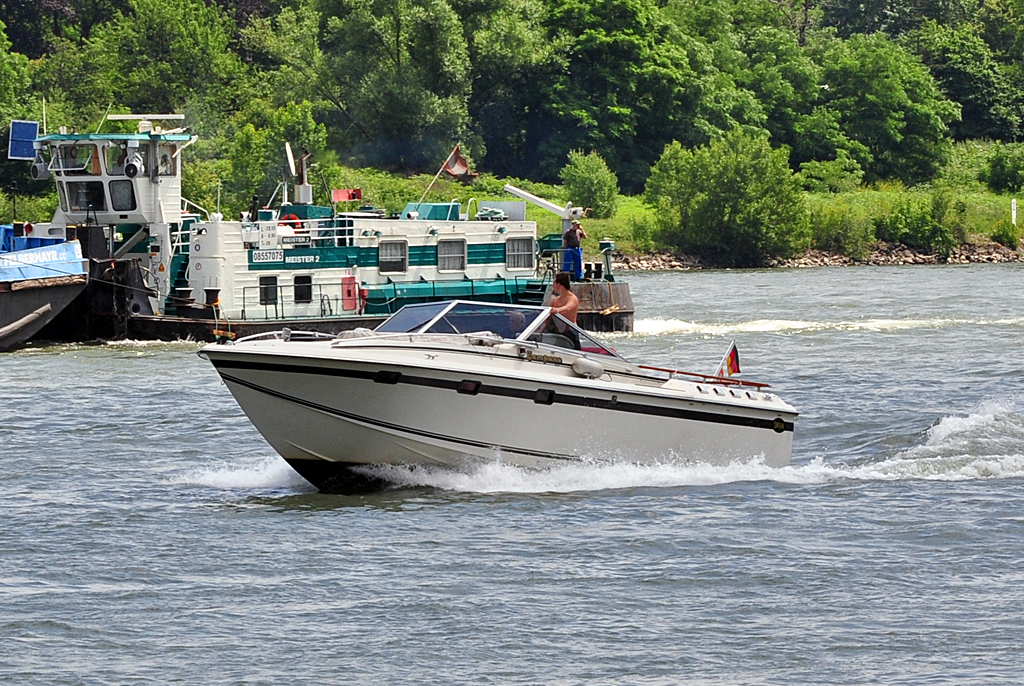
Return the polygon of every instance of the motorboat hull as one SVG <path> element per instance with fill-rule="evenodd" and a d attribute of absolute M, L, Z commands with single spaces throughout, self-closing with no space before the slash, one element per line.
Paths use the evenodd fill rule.
<path fill-rule="evenodd" d="M 323 490 L 336 481 L 342 488 L 353 466 L 383 464 L 466 469 L 485 462 L 499 461 L 529 468 L 544 468 L 578 462 L 628 462 L 646 464 L 669 462 L 722 464 L 758 459 L 773 467 L 790 463 L 795 412 L 781 412 L 777 407 L 751 408 L 593 380 L 550 374 L 539 379 L 519 373 L 530 362 L 502 361 L 506 373 L 469 368 L 411 367 L 369 359 L 326 360 L 317 358 L 239 355 L 229 347 L 204 350 L 241 407 L 269 443 L 303 476 Z"/>

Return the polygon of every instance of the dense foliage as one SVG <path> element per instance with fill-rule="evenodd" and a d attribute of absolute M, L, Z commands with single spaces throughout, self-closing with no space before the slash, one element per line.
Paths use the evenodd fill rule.
<path fill-rule="evenodd" d="M 618 202 L 618 185 L 616 176 L 608 167 L 605 161 L 595 152 L 584 155 L 581 151 L 572 151 L 569 155 L 569 161 L 559 174 L 565 191 L 574 202 L 588 209 L 588 216 L 603 219 L 614 217 Z"/>
<path fill-rule="evenodd" d="M 280 176 L 284 140 L 314 153 L 326 178 L 341 178 L 343 168 L 373 167 L 403 174 L 432 173 L 457 141 L 478 171 L 539 182 L 556 183 L 572 151 L 591 151 L 606 163 L 623 193 L 640 193 L 667 146 L 677 143 L 680 153 L 728 138 L 735 129 L 770 145 L 810 192 L 837 192 L 890 179 L 910 186 L 935 181 L 955 142 L 975 138 L 1014 143 L 1024 127 L 1024 100 L 1015 86 L 1024 78 L 1024 0 L 867 0 L 401 0 L 0 0 L 0 116 L 41 119 L 45 98 L 48 123 L 93 131 L 105 112 L 177 111 L 202 141 L 187 150 L 186 190 L 196 198 L 214 198 L 219 187 L 233 210 L 271 191 Z M 27 178 L 27 164 L 2 160 L 0 170 L 7 178 Z M 1019 187 L 994 168 L 989 181 L 1000 190 Z"/>
<path fill-rule="evenodd" d="M 708 145 L 688 150 L 675 143 L 668 146 L 652 171 L 646 190 L 647 201 L 657 208 L 657 221 L 663 240 L 716 266 L 733 267 L 762 266 L 774 258 L 787 258 L 810 243 L 805 203 L 798 181 L 788 167 L 785 150 L 772 150 L 764 136 L 747 134 L 737 129 Z"/>
<path fill-rule="evenodd" d="M 1014 143 L 1001 146 L 990 156 L 987 168 L 983 171 L 982 176 L 989 188 L 996 192 L 1018 192 L 1024 189 L 1024 144 Z"/>

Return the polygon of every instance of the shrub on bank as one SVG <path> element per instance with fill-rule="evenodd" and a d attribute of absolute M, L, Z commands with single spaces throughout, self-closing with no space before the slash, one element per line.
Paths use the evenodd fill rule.
<path fill-rule="evenodd" d="M 1000 144 L 991 155 L 986 168 L 983 172 L 983 180 L 992 191 L 997 193 L 1018 192 L 1024 187 L 1024 144 L 1020 143 Z"/>
<path fill-rule="evenodd" d="M 580 151 L 571 151 L 568 156 L 570 161 L 560 172 L 563 187 L 574 205 L 590 208 L 590 216 L 599 219 L 609 219 L 615 215 L 618 202 L 618 181 L 616 175 L 611 171 L 602 157 L 593 151 L 585 155 Z"/>
<path fill-rule="evenodd" d="M 812 206 L 810 213 L 810 222 L 812 238 L 814 247 L 830 252 L 849 256 L 854 259 L 863 259 L 867 257 L 872 243 L 875 239 L 872 223 L 869 219 L 852 211 L 847 203 L 829 203 Z"/>
<path fill-rule="evenodd" d="M 787 258 L 810 244 L 805 197 L 798 181 L 788 166 L 788 150 L 773 150 L 766 138 L 736 129 L 707 145 L 689 151 L 676 142 L 667 146 L 648 179 L 644 198 L 656 212 L 655 219 L 660 239 L 683 252 L 697 256 L 709 264 L 725 267 L 759 267 L 774 258 Z"/>
<path fill-rule="evenodd" d="M 947 257 L 952 249 L 954 242 L 952 232 L 937 219 L 933 212 L 935 205 L 905 200 L 892 213 L 875 218 L 874 223 L 875 238 L 890 243 L 900 243 L 917 250 L 933 252 Z"/>
<path fill-rule="evenodd" d="M 1013 250 L 1017 249 L 1020 237 L 1018 229 L 1010 220 L 1004 219 L 996 224 L 993 231 L 990 236 L 991 240 Z"/>

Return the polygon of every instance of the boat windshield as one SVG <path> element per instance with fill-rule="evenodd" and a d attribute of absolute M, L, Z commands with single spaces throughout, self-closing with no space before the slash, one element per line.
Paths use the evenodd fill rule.
<path fill-rule="evenodd" d="M 446 302 L 409 305 L 405 306 L 376 328 L 378 333 L 408 333 L 417 331 L 451 305 Z"/>
<path fill-rule="evenodd" d="M 453 333 L 462 334 L 487 331 L 507 339 L 516 339 L 533 324 L 535 320 L 543 314 L 543 310 L 511 306 L 493 305 L 485 303 L 458 303 L 425 330 L 426 333 Z"/>
<path fill-rule="evenodd" d="M 516 339 L 529 329 L 545 313 L 542 309 L 499 304 L 468 302 L 446 303 L 414 304 L 403 308 L 375 330 L 381 333 L 428 333 L 461 334 L 481 332 L 490 332 L 503 338 Z"/>

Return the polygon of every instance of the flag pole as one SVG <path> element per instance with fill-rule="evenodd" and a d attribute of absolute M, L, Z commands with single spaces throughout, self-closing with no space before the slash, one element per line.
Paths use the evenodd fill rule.
<path fill-rule="evenodd" d="M 732 340 L 728 348 L 716 370 L 714 376 L 724 376 L 725 367 L 724 366 L 731 352 L 735 346 L 735 342 L 736 341 Z"/>
<path fill-rule="evenodd" d="M 449 154 L 424 192 L 417 204 L 417 208 L 422 203 L 425 197 L 442 172 L 454 153 L 458 150 L 460 144 L 457 144 Z"/>

